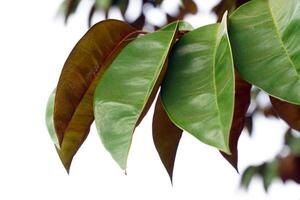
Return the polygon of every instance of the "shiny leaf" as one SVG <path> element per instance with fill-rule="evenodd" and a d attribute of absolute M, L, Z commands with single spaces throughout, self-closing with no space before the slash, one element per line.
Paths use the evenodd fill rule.
<path fill-rule="evenodd" d="M 271 95 L 283 100 L 300 105 L 300 45 L 300 28 L 299 24 L 300 16 L 300 0 L 252 0 L 239 8 L 231 15 L 229 24 L 230 38 L 232 43 L 233 53 L 236 65 L 240 74 L 244 79 L 262 89 Z"/>
<path fill-rule="evenodd" d="M 192 31 L 183 36 L 175 46 L 170 57 L 169 68 L 162 87 L 162 100 L 165 108 L 170 118 L 177 126 L 191 134 L 206 144 L 213 146 L 227 153 L 230 153 L 229 146 L 229 134 L 233 116 L 234 98 L 234 71 L 231 51 L 227 31 L 226 15 L 221 24 L 212 24 Z"/>
<path fill-rule="evenodd" d="M 151 105 L 149 98 L 155 97 L 157 91 L 165 71 L 165 64 L 168 54 L 173 43 L 177 32 L 177 23 L 173 23 L 164 29 L 138 38 L 133 41 L 127 46 L 126 46 L 112 63 L 110 67 L 103 76 L 95 91 L 94 100 L 94 112 L 97 129 L 103 143 L 106 148 L 122 169 L 126 169 L 127 163 L 127 159 L 132 140 L 133 133 L 145 110 L 144 108 Z"/>
<path fill-rule="evenodd" d="M 171 181 L 172 183 L 172 178 L 176 154 L 180 139 L 182 134 L 182 130 L 172 123 L 162 105 L 161 98 L 159 94 L 156 104 L 154 112 L 152 127 L 153 136 L 153 140 L 156 148 L 161 160 L 169 175 Z M 187 32 L 193 30 L 193 28 L 189 23 L 181 21 L 178 25 L 179 33 L 180 31 L 179 38 Z"/>
<path fill-rule="evenodd" d="M 89 133 L 90 126 L 94 120 L 93 111 L 93 96 L 96 85 L 104 72 L 109 65 L 111 61 L 117 54 L 130 40 L 132 36 L 138 33 L 135 29 L 123 22 L 115 20 L 106 20 L 95 25 L 84 35 L 71 52 L 64 66 L 57 86 L 54 109 L 54 124 L 61 146 L 59 153 L 62 161 L 68 171 L 73 157 Z"/>
<path fill-rule="evenodd" d="M 230 138 L 229 145 L 231 153 L 231 155 L 226 154 L 222 152 L 221 151 L 222 154 L 234 168 L 238 171 L 238 148 L 237 150 L 238 140 L 244 127 L 246 114 L 249 106 L 250 105 L 251 95 L 251 85 L 243 80 L 242 80 L 238 74 L 239 73 L 235 73 L 235 97 L 234 110 L 234 114 L 231 128 L 230 133 Z"/>
<path fill-rule="evenodd" d="M 300 106 L 283 101 L 280 100 L 273 97 L 270 97 L 270 98 L 272 105 L 276 112 L 279 116 L 281 118 L 285 121 L 286 121 L 289 126 L 294 129 L 300 131 Z"/>

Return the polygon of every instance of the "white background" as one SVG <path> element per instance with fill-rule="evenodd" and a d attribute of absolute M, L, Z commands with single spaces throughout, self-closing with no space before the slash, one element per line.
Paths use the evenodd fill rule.
<path fill-rule="evenodd" d="M 20 0 L 8 1 L 0 0 L 0 89 L 1 93 L 0 106 L 0 200 L 11 200 L 27 199 L 36 200 L 58 200 L 69 199 L 74 200 L 85 199 L 90 200 L 103 199 L 107 200 L 126 199 L 186 199 L 190 200 L 207 199 L 214 200 L 223 199 L 238 200 L 281 199 L 296 200 L 300 198 L 299 186 L 291 182 L 284 185 L 279 181 L 271 186 L 269 194 L 264 193 L 260 179 L 255 179 L 248 192 L 239 188 L 240 177 L 235 171 L 220 155 L 218 151 L 201 143 L 187 133 L 183 137 L 179 146 L 174 175 L 174 186 L 170 184 L 168 176 L 161 163 L 152 142 L 151 129 L 151 122 L 152 110 L 147 116 L 140 127 L 136 130 L 129 158 L 127 176 L 120 169 L 103 147 L 93 124 L 89 137 L 75 157 L 69 176 L 64 171 L 47 131 L 44 120 L 47 99 L 57 82 L 60 71 L 71 49 L 87 29 L 87 15 L 90 4 L 82 4 L 77 15 L 71 18 L 68 26 L 64 26 L 62 19 L 55 16 L 61 0 Z M 257 164 L 268 159 L 272 159 L 281 148 L 283 132 L 285 125 L 274 120 L 265 121 L 262 117 L 258 117 L 254 136 L 250 139 L 245 132 L 242 136 L 239 144 L 240 156 L 239 166 L 241 171 L 250 164 Z M 200 12 L 199 16 L 187 18 L 193 25 L 197 26 L 213 22 L 214 18 L 206 13 L 217 1 L 199 0 Z"/>

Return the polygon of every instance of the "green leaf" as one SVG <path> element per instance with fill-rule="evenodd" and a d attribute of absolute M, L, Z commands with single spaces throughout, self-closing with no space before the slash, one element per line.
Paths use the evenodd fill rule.
<path fill-rule="evenodd" d="M 175 125 L 169 118 L 164 108 L 163 107 L 160 96 L 159 96 L 156 103 L 154 112 L 153 121 L 152 125 L 153 139 L 156 149 L 159 154 L 161 160 L 169 175 L 171 182 L 172 178 L 177 149 L 181 138 L 182 132 L 182 130 Z"/>
<path fill-rule="evenodd" d="M 296 104 L 300 104 L 300 44 L 300 28 L 299 24 L 300 16 L 300 0 L 252 0 L 239 8 L 231 15 L 229 24 L 230 36 L 236 66 L 240 74 L 244 79 L 262 89 L 271 95 L 283 100 Z"/>
<path fill-rule="evenodd" d="M 84 35 L 71 52 L 64 66 L 57 86 L 54 108 L 54 122 L 55 128 L 60 144 L 60 158 L 68 172 L 73 157 L 81 145 L 85 140 L 89 132 L 90 126 L 94 120 L 93 111 L 93 96 L 96 85 L 111 62 L 122 48 L 131 41 L 132 37 L 140 33 L 127 24 L 117 20 L 106 20 L 95 25 Z"/>
<path fill-rule="evenodd" d="M 46 123 L 48 131 L 53 142 L 58 149 L 59 147 L 59 142 L 56 133 L 54 125 L 53 115 L 54 113 L 54 107 L 55 91 L 57 90 L 54 90 L 49 97 L 46 110 Z"/>
<path fill-rule="evenodd" d="M 96 7 L 103 9 L 104 11 L 108 11 L 112 3 L 112 0 L 96 0 L 95 3 L 96 3 Z"/>
<path fill-rule="evenodd" d="M 239 74 L 236 71 L 235 76 L 235 95 L 234 112 L 232 124 L 230 132 L 230 140 L 229 145 L 231 153 L 231 155 L 226 154 L 222 152 L 221 151 L 222 154 L 233 167 L 238 171 L 238 151 L 237 146 L 238 144 L 238 140 L 241 134 L 245 124 L 246 116 L 247 111 L 250 104 L 251 96 L 251 85 L 240 78 Z"/>
<path fill-rule="evenodd" d="M 97 129 L 105 148 L 110 152 L 112 156 L 122 169 L 126 169 L 128 155 L 132 140 L 133 133 L 136 126 L 145 114 L 157 92 L 159 86 L 165 71 L 165 63 L 171 47 L 175 39 L 178 27 L 177 22 L 167 26 L 168 30 L 161 30 L 138 38 L 133 41 L 125 48 L 120 53 L 103 76 L 95 91 L 94 100 L 94 112 Z"/>
<path fill-rule="evenodd" d="M 61 12 L 64 14 L 65 20 L 65 22 L 66 24 L 71 14 L 75 13 L 81 1 L 82 0 L 64 0 L 60 6 L 59 8 L 59 12 Z"/>
<path fill-rule="evenodd" d="M 241 180 L 241 184 L 244 188 L 248 189 L 253 177 L 258 173 L 258 167 L 255 166 L 251 166 L 249 167 L 243 172 Z"/>
<path fill-rule="evenodd" d="M 232 56 L 227 31 L 226 14 L 221 24 L 214 24 L 199 28 L 184 35 L 175 46 L 171 56 L 168 70 L 162 86 L 162 100 L 165 108 L 170 118 L 177 126 L 191 134 L 206 144 L 213 146 L 227 153 L 230 153 L 229 146 L 229 135 L 233 116 L 234 100 L 234 72 Z"/>
<path fill-rule="evenodd" d="M 278 161 L 276 158 L 274 161 L 266 163 L 262 173 L 263 179 L 263 183 L 265 191 L 268 191 L 269 188 L 272 183 L 278 176 Z"/>
<path fill-rule="evenodd" d="M 294 134 L 292 129 L 290 127 L 285 134 L 285 144 L 289 147 L 290 151 L 293 155 L 300 155 L 300 138 L 299 136 L 295 136 L 295 134 Z"/>

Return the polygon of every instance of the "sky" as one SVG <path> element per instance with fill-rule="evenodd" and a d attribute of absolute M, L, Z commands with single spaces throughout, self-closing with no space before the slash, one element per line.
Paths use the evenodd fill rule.
<path fill-rule="evenodd" d="M 93 124 L 88 138 L 74 159 L 69 176 L 65 171 L 58 157 L 46 128 L 44 116 L 48 97 L 55 87 L 65 60 L 73 47 L 87 30 L 87 14 L 90 3 L 82 4 L 79 13 L 70 19 L 70 23 L 66 27 L 61 18 L 56 17 L 57 9 L 61 0 L 42 1 L 38 0 L 22 0 L 8 1 L 0 0 L 0 90 L 2 94 L 0 100 L 0 199 L 9 200 L 29 199 L 34 200 L 58 200 L 69 199 L 76 200 L 83 199 L 94 200 L 103 199 L 107 200 L 124 199 L 170 199 L 177 200 L 182 199 L 197 200 L 201 199 L 262 200 L 266 199 L 275 200 L 287 199 L 292 200 L 300 200 L 300 187 L 291 181 L 284 185 L 278 180 L 271 187 L 267 195 L 263 190 L 261 179 L 256 178 L 247 192 L 239 187 L 240 176 L 221 156 L 218 151 L 202 143 L 187 133 L 184 134 L 179 146 L 174 173 L 174 185 L 170 184 L 169 178 L 159 159 L 152 141 L 151 126 L 152 108 L 135 132 L 128 162 L 127 176 L 122 171 L 103 147 Z M 266 160 L 271 159 L 279 152 L 283 141 L 283 132 L 286 127 L 285 123 L 272 120 L 266 121 L 262 116 L 258 116 L 254 129 L 254 135 L 250 138 L 246 132 L 242 134 L 239 144 L 239 167 L 241 172 L 250 164 L 258 164 Z M 196 27 L 214 22 L 214 17 L 207 12 L 217 1 L 198 0 L 201 14 L 187 19 Z M 97 15 L 95 21 L 100 19 L 102 15 Z M 155 15 L 158 19 L 159 14 L 154 10 Z"/>

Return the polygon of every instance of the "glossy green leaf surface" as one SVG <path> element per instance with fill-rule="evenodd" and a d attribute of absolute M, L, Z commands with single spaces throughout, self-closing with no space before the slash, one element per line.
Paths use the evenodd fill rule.
<path fill-rule="evenodd" d="M 175 46 L 170 57 L 168 70 L 163 83 L 161 95 L 164 106 L 170 118 L 177 126 L 191 134 L 206 144 L 216 147 L 224 152 L 229 153 L 229 135 L 233 116 L 234 102 L 234 72 L 232 56 L 227 31 L 226 15 L 221 24 L 212 24 L 192 31 L 183 36 Z"/>
<path fill-rule="evenodd" d="M 97 130 L 105 147 L 120 166 L 122 169 L 126 169 L 128 155 L 132 140 L 133 133 L 142 113 L 144 109 L 149 103 L 148 99 L 156 93 L 159 85 L 164 74 L 165 70 L 164 66 L 171 47 L 175 39 L 178 27 L 177 22 L 168 26 L 166 30 L 162 30 L 137 38 L 124 48 L 112 63 L 109 68 L 104 74 L 95 91 L 94 98 L 94 112 Z"/>
<path fill-rule="evenodd" d="M 48 131 L 52 140 L 55 145 L 55 146 L 59 148 L 59 142 L 56 134 L 56 130 L 55 130 L 53 117 L 54 111 L 54 104 L 55 94 L 55 90 L 54 90 L 49 97 L 46 110 L 46 123 Z"/>
<path fill-rule="evenodd" d="M 91 124 L 94 120 L 93 105 L 93 95 L 98 82 L 107 68 L 120 50 L 130 42 L 133 36 L 136 36 L 139 32 L 126 23 L 116 20 L 106 20 L 95 25 L 86 33 L 76 45 L 70 54 L 64 65 L 57 87 L 56 92 L 54 108 L 54 123 L 56 132 L 61 145 L 59 153 L 62 161 L 66 169 L 69 170 L 72 159 L 75 154 L 85 140 L 89 132 Z"/>
<path fill-rule="evenodd" d="M 230 31 L 230 38 L 232 46 L 235 63 L 240 74 L 244 79 L 262 89 L 271 95 L 283 100 L 291 102 L 296 104 L 300 104 L 300 44 L 300 28 L 299 24 L 300 16 L 300 0 L 253 0 L 238 8 L 230 17 L 229 29 Z"/>

